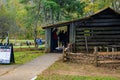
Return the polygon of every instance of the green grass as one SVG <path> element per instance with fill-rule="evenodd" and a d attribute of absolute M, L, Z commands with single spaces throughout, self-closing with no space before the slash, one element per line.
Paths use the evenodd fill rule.
<path fill-rule="evenodd" d="M 23 46 L 12 46 L 15 48 L 29 48 L 29 46 L 25 45 Z M 38 48 L 44 48 L 45 46 L 46 45 L 41 45 L 40 47 L 40 44 Z M 34 45 L 30 45 L 30 48 L 34 48 L 35 46 Z"/>
<path fill-rule="evenodd" d="M 53 74 L 51 75 L 46 75 L 48 76 L 42 75 L 41 75 L 35 80 L 117 80 L 119 79 L 111 77 L 107 77 L 93 76 L 80 76 L 66 75 Z"/>
<path fill-rule="evenodd" d="M 14 54 L 15 60 L 15 64 L 23 64 L 30 61 L 39 56 L 43 55 L 44 53 L 40 51 L 26 51 L 24 52 L 15 52 Z"/>
<path fill-rule="evenodd" d="M 27 41 L 25 40 L 18 40 L 10 39 L 10 43 L 15 43 L 13 42 L 19 43 L 17 42 L 25 43 Z M 33 43 L 35 41 L 33 40 L 28 40 Z"/>

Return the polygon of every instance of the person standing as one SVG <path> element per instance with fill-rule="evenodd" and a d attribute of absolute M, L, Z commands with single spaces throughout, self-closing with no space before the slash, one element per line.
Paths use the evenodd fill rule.
<path fill-rule="evenodd" d="M 57 29 L 55 29 L 52 34 L 53 36 L 53 49 L 54 51 L 57 46 L 58 48 L 58 40 Z"/>
<path fill-rule="evenodd" d="M 61 33 L 61 41 L 63 47 L 64 45 L 64 38 L 65 38 L 64 34 L 64 30 L 62 30 Z"/>
<path fill-rule="evenodd" d="M 59 47 L 62 43 L 62 31 L 60 29 L 60 33 L 59 31 L 58 35 Z"/>
<path fill-rule="evenodd" d="M 42 44 L 42 39 L 40 37 L 39 42 L 40 47 Z"/>
<path fill-rule="evenodd" d="M 67 30 L 64 34 L 64 47 L 67 47 L 68 41 L 69 43 L 68 38 L 68 34 Z"/>
<path fill-rule="evenodd" d="M 37 48 L 38 48 L 39 40 L 37 37 L 35 41 L 36 47 Z"/>
<path fill-rule="evenodd" d="M 8 45 L 9 43 L 9 34 L 7 32 L 6 37 L 6 43 L 4 44 Z"/>
<path fill-rule="evenodd" d="M 6 40 L 6 44 L 9 44 L 9 39 L 7 35 Z"/>

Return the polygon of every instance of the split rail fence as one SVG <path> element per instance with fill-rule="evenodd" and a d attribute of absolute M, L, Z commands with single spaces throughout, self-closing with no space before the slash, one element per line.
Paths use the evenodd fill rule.
<path fill-rule="evenodd" d="M 110 52 L 106 51 L 108 52 L 100 52 L 98 51 L 98 47 L 94 47 L 94 60 L 95 66 L 98 66 L 103 63 L 106 64 L 120 64 L 120 52 L 119 51 L 115 52 L 114 51 Z"/>
<path fill-rule="evenodd" d="M 81 63 L 85 63 L 86 65 L 86 63 L 90 64 L 94 64 L 95 66 L 99 66 L 101 64 L 115 64 L 113 63 L 118 64 L 120 64 L 120 52 L 100 52 L 98 51 L 98 47 L 94 47 L 94 54 L 90 54 L 80 53 L 73 53 L 68 49 L 69 50 L 65 49 L 63 52 L 63 61 L 66 62 L 70 62 Z"/>

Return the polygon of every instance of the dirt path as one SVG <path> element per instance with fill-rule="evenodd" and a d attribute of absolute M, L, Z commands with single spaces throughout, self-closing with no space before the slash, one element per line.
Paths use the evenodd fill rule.
<path fill-rule="evenodd" d="M 93 77 L 97 76 L 104 77 L 109 77 L 107 76 L 117 78 L 117 80 L 119 80 L 120 76 L 120 69 L 118 68 L 111 67 L 111 63 L 110 66 L 106 64 L 106 66 L 102 65 L 98 67 L 96 67 L 92 64 L 78 63 L 80 64 L 76 63 L 64 62 L 61 60 L 58 61 L 53 65 L 43 72 L 42 75 L 51 77 L 56 74 L 63 76 L 66 75 L 82 76 L 95 76 Z"/>
<path fill-rule="evenodd" d="M 1 70 L 0 74 L 1 72 L 0 79 L 1 80 L 30 80 L 34 77 L 39 74 L 46 69 L 51 65 L 57 60 L 59 59 L 60 56 L 61 58 L 61 54 L 48 53 L 50 54 L 46 54 L 42 56 L 37 58 L 30 62 L 23 65 L 17 66 L 19 65 L 15 65 L 8 68 L 9 65 L 3 67 L 7 67 L 2 70 L 2 68 L 0 65 L 0 72 Z M 5 71 L 7 72 L 4 72 Z"/>
<path fill-rule="evenodd" d="M 16 68 L 20 66 L 21 65 L 0 65 L 0 76 L 2 76 L 12 71 Z"/>

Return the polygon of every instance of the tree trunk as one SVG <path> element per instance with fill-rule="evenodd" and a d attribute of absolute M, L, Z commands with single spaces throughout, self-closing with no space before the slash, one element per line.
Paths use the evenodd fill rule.
<path fill-rule="evenodd" d="M 34 39 L 35 47 L 37 48 L 36 40 L 37 38 L 37 29 L 38 23 L 40 12 L 40 0 L 38 3 L 38 11 L 37 9 L 38 13 L 37 13 L 35 18 L 34 31 Z"/>

